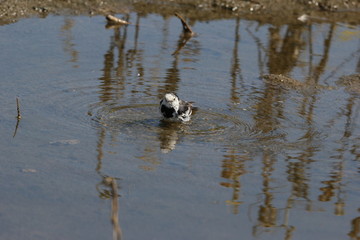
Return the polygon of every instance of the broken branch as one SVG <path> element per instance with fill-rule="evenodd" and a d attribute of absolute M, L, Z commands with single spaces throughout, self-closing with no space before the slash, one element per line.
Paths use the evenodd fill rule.
<path fill-rule="evenodd" d="M 191 28 L 184 19 L 184 18 L 177 13 L 174 14 L 174 15 L 179 18 L 182 24 L 183 28 L 183 32 L 186 34 L 194 35 L 195 34 L 192 30 Z"/>

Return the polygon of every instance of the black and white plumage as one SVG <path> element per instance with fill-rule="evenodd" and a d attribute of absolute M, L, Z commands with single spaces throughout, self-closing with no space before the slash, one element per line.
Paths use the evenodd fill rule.
<path fill-rule="evenodd" d="M 183 121 L 189 121 L 192 113 L 192 103 L 185 101 L 181 100 L 175 93 L 166 93 L 164 97 L 160 102 L 160 110 L 164 118 L 169 119 L 177 119 Z"/>

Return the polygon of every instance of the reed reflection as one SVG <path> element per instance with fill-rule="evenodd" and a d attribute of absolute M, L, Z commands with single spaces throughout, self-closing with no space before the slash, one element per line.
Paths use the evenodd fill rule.
<path fill-rule="evenodd" d="M 185 58 L 190 62 L 197 62 L 196 56 L 200 55 L 200 46 L 198 41 L 193 38 L 194 34 L 190 27 L 180 15 L 174 14 L 181 20 L 183 27 L 183 32 L 179 36 L 177 44 L 176 50 L 171 54 L 173 59 L 171 63 L 171 67 L 167 68 L 163 86 L 158 88 L 158 98 L 162 98 L 165 93 L 172 92 L 178 92 L 181 81 L 181 70 L 178 65 L 181 64 L 181 58 Z M 176 144 L 181 135 L 183 135 L 183 126 L 181 126 L 181 123 L 161 120 L 159 126 L 158 138 L 160 142 L 160 148 L 163 153 L 167 153 L 175 149 Z M 166 35 L 168 28 L 164 28 L 164 35 Z"/>
<path fill-rule="evenodd" d="M 133 41 L 134 47 L 126 46 L 133 43 L 129 40 L 128 31 L 129 25 L 118 25 L 112 26 L 108 29 L 114 32 L 110 40 L 109 48 L 104 55 L 104 66 L 102 70 L 103 74 L 100 78 L 99 93 L 100 102 L 96 104 L 110 112 L 122 111 L 123 107 L 117 107 L 121 103 L 126 108 L 132 110 L 132 104 L 128 105 L 129 98 L 124 99 L 126 94 L 130 94 L 135 106 L 138 102 L 142 103 L 140 95 L 146 95 L 152 98 L 157 103 L 162 96 L 167 92 L 177 92 L 182 79 L 181 78 L 179 65 L 190 62 L 195 62 L 200 48 L 198 42 L 193 39 L 185 47 L 185 43 L 190 39 L 188 34 L 180 33 L 177 47 L 176 54 L 171 55 L 166 51 L 168 30 L 168 18 L 164 18 L 164 26 L 162 29 L 163 40 L 161 44 L 161 53 L 157 56 L 161 61 L 155 61 L 156 66 L 146 68 L 143 64 L 144 58 L 143 54 L 146 46 L 138 47 L 140 27 L 140 14 L 137 14 Z M 167 152 L 172 151 L 175 147 L 181 131 L 177 123 L 172 124 L 161 121 L 160 115 L 156 114 L 160 123 L 154 127 L 158 136 L 161 152 Z M 153 147 L 157 144 L 153 142 L 151 145 L 142 149 L 143 153 L 137 158 L 156 165 L 160 163 Z M 160 84 L 153 81 L 157 79 L 145 79 L 145 75 L 154 71 L 158 72 L 158 75 L 163 78 Z M 162 60 L 164 54 L 169 54 L 169 58 L 171 58 L 170 67 L 164 68 L 168 63 Z M 108 131 L 116 140 L 117 131 Z M 140 122 L 142 126 L 146 122 Z M 135 115 L 134 121 L 138 120 Z M 158 107 L 156 107 L 156 113 L 158 112 Z M 153 121 L 151 119 L 143 121 Z M 121 125 L 117 127 L 121 130 Z M 149 115 L 154 117 L 154 114 Z M 109 130 L 104 129 L 105 132 Z"/>
<path fill-rule="evenodd" d="M 109 48 L 104 55 L 104 66 L 102 70 L 103 74 L 99 79 L 100 81 L 99 90 L 99 105 L 103 107 L 108 107 L 112 105 L 116 105 L 116 102 L 121 99 L 124 95 L 126 87 L 127 76 L 129 73 L 129 69 L 132 69 L 133 63 L 142 58 L 137 58 L 138 53 L 137 47 L 139 32 L 139 24 L 140 18 L 138 14 L 136 21 L 134 47 L 126 50 L 127 37 L 127 25 L 123 26 L 111 26 L 110 30 L 114 33 L 110 40 Z M 118 240 L 122 239 L 122 232 L 119 221 L 119 198 L 117 181 L 119 180 L 118 178 L 109 176 L 102 171 L 104 158 L 105 158 L 104 149 L 107 135 L 110 134 L 111 141 L 116 143 L 117 133 L 118 132 L 109 130 L 103 126 L 99 126 L 98 131 L 97 156 L 97 162 L 96 171 L 101 178 L 101 180 L 96 187 L 100 197 L 104 199 L 111 199 L 111 217 L 110 217 L 113 227 L 113 239 Z M 136 65 L 136 72 L 143 76 L 143 68 L 141 62 Z M 129 16 L 127 16 L 128 21 Z"/>
<path fill-rule="evenodd" d="M 234 39 L 230 65 L 227 71 L 228 81 L 224 83 L 228 88 L 228 98 L 232 103 L 239 104 L 244 94 L 251 95 L 253 112 L 249 113 L 255 131 L 268 136 L 277 131 L 287 132 L 296 129 L 295 133 L 290 137 L 280 141 L 269 141 L 264 138 L 253 138 L 252 146 L 256 145 L 256 150 L 251 155 L 239 147 L 252 150 L 248 145 L 238 141 L 229 147 L 224 143 L 219 143 L 226 151 L 222 158 L 221 186 L 229 189 L 231 193 L 228 202 L 234 215 L 241 213 L 241 208 L 247 200 L 241 193 L 244 188 L 251 187 L 249 183 L 242 182 L 241 178 L 247 173 L 246 166 L 250 159 L 259 159 L 261 178 L 260 202 L 256 202 L 256 221 L 253 225 L 253 235 L 257 236 L 265 230 L 280 228 L 284 230 L 284 239 L 291 239 L 297 226 L 290 224 L 292 211 L 297 211 L 295 199 L 305 203 L 304 212 L 312 210 L 314 202 L 333 202 L 334 214 L 340 216 L 346 215 L 345 181 L 346 163 L 349 156 L 356 161 L 360 159 L 358 139 L 356 132 L 359 112 L 358 93 L 350 92 L 345 104 L 340 108 L 331 110 L 338 113 L 335 119 L 329 119 L 318 111 L 323 92 L 331 91 L 335 88 L 326 88 L 326 83 L 322 82 L 327 71 L 336 28 L 334 24 L 324 25 L 324 38 L 320 47 L 314 44 L 320 41 L 314 34 L 312 25 L 292 25 L 274 26 L 268 29 L 268 39 L 260 39 L 249 26 L 246 31 L 252 37 L 257 47 L 259 74 L 265 73 L 290 75 L 299 69 L 306 72 L 301 80 L 272 82 L 265 82 L 259 87 L 255 86 L 246 93 L 240 93 L 244 80 L 241 63 L 246 63 L 246 56 L 241 56 L 240 27 L 240 18 L 235 20 Z M 168 19 L 164 19 L 163 35 L 160 54 L 156 56 L 159 60 L 152 69 L 146 67 L 142 47 L 137 47 L 140 28 L 140 19 L 138 15 L 133 48 L 127 47 L 129 37 L 126 26 L 115 29 L 109 48 L 104 57 L 103 76 L 100 77 L 100 102 L 111 106 L 118 104 L 120 99 L 128 104 L 129 98 L 137 99 L 138 93 L 148 96 L 155 102 L 167 92 L 178 92 L 182 86 L 182 73 L 187 70 L 182 66 L 187 63 L 202 62 L 198 58 L 202 42 L 196 37 L 187 38 L 181 33 L 175 48 L 167 46 Z M 159 120 L 151 126 L 155 133 L 147 143 L 141 146 L 137 156 L 150 166 L 139 166 L 145 170 L 151 170 L 160 163 L 158 150 L 167 153 L 174 150 L 178 142 L 184 138 L 186 127 L 178 123 L 171 123 Z M 323 130 L 319 127 L 318 118 L 329 125 L 324 128 L 343 124 L 342 135 L 330 148 L 330 153 L 323 153 L 322 158 L 328 154 L 331 159 L 331 170 L 325 173 L 325 178 L 312 180 L 314 165 L 319 159 L 319 154 L 326 146 L 319 136 Z M 104 157 L 102 151 L 104 139 L 109 132 L 107 128 L 99 128 L 98 165 L 97 169 L 101 169 L 102 162 Z M 277 187 L 275 180 L 284 179 L 290 190 L 280 199 L 286 199 L 280 204 L 278 192 L 274 191 Z M 155 83 L 145 79 L 146 74 L 152 71 L 157 73 Z M 315 188 L 321 192 L 315 198 L 310 194 Z M 109 131 L 115 143 L 117 131 Z M 338 82 L 339 87 L 345 84 L 348 89 L 354 85 Z M 301 54 L 310 56 L 304 64 Z M 151 121 L 142 121 L 148 127 Z M 135 74 L 140 74 L 137 78 L 130 78 Z M 315 52 L 320 52 L 315 59 Z M 282 170 L 279 176 L 274 175 Z M 135 122 L 134 128 L 139 127 Z M 235 108 L 231 110 L 237 113 Z"/>
<path fill-rule="evenodd" d="M 111 199 L 111 217 L 110 217 L 113 227 L 113 240 L 121 240 L 122 238 L 122 232 L 119 221 L 119 202 L 118 197 L 119 199 L 117 180 L 116 178 L 107 176 L 103 176 L 102 180 L 99 184 L 98 183 L 96 188 L 99 193 L 99 197 L 103 199 Z"/>
<path fill-rule="evenodd" d="M 303 39 L 302 36 L 305 30 L 304 26 L 300 25 L 289 25 L 284 27 L 286 32 L 282 35 L 280 31 L 282 30 L 281 27 L 277 27 L 277 26 L 269 28 L 269 36 L 268 55 L 269 59 L 267 64 L 269 73 L 276 74 L 287 74 L 297 65 L 299 57 L 302 47 L 306 44 Z"/>
<path fill-rule="evenodd" d="M 349 94 L 349 96 L 346 102 L 345 108 L 337 114 L 337 119 L 343 119 L 344 125 L 343 133 L 342 137 L 338 140 L 339 146 L 335 154 L 331 156 L 333 160 L 332 170 L 329 174 L 328 179 L 322 181 L 323 187 L 320 188 L 322 194 L 318 196 L 319 201 L 327 202 L 334 201 L 334 215 L 345 215 L 345 191 L 344 189 L 346 184 L 344 179 L 346 175 L 345 172 L 347 161 L 350 155 L 352 160 L 359 161 L 360 157 L 360 154 L 358 153 L 359 145 L 357 144 L 359 139 L 356 135 L 356 125 L 359 119 L 360 106 L 358 101 L 360 97 L 360 95 L 357 91 L 358 86 L 358 81 L 360 77 L 358 73 L 353 75 L 341 77 L 337 82 L 339 84 L 345 86 Z"/>
<path fill-rule="evenodd" d="M 348 237 L 349 235 L 350 239 L 355 240 L 359 240 L 360 238 L 360 217 L 356 217 L 358 218 L 354 218 L 351 222 L 351 227 L 352 227 L 351 231 L 348 233 Z"/>
<path fill-rule="evenodd" d="M 303 199 L 306 203 L 306 210 L 313 211 L 312 206 L 316 199 L 312 199 L 310 193 L 313 186 L 320 183 L 311 182 L 311 174 L 312 164 L 317 161 L 316 156 L 318 152 L 322 150 L 322 144 L 319 139 L 316 119 L 318 115 L 316 108 L 321 97 L 321 92 L 334 90 L 334 87 L 326 87 L 320 80 L 325 77 L 335 33 L 335 24 L 328 24 L 326 29 L 319 61 L 314 60 L 314 48 L 319 53 L 319 47 L 313 46 L 315 41 L 313 34 L 314 30 L 311 24 L 307 26 L 301 25 L 275 26 L 269 29 L 268 44 L 262 44 L 263 40 L 257 37 L 248 26 L 246 30 L 258 47 L 258 62 L 260 75 L 267 71 L 263 68 L 266 64 L 269 73 L 289 75 L 297 68 L 308 69 L 303 81 L 288 83 L 284 80 L 274 83 L 265 82 L 262 90 L 254 93 L 256 100 L 254 119 L 255 128 L 264 133 L 270 133 L 277 130 L 287 128 L 283 125 L 284 119 L 292 119 L 285 107 L 287 102 L 292 101 L 288 99 L 289 91 L 299 91 L 300 95 L 298 102 L 297 114 L 302 120 L 306 127 L 302 127 L 299 136 L 294 143 L 303 146 L 298 148 L 297 154 L 288 154 L 286 179 L 292 185 L 284 208 L 277 208 L 273 202 L 277 202 L 275 193 L 272 184 L 272 174 L 275 170 L 278 157 L 277 151 L 262 150 L 257 154 L 262 156 L 263 169 L 262 170 L 263 186 L 261 194 L 264 198 L 258 206 L 258 217 L 253 229 L 254 236 L 258 236 L 265 229 L 286 228 L 284 239 L 291 239 L 296 226 L 289 225 L 290 218 L 294 205 L 294 199 Z M 351 93 L 346 105 L 343 106 L 346 111 L 340 111 L 336 119 L 326 119 L 322 120 L 332 122 L 331 128 L 335 123 L 344 125 L 343 136 L 337 141 L 341 143 L 340 149 L 331 149 L 339 154 L 331 157 L 338 160 L 333 163 L 332 170 L 328 172 L 328 179 L 321 181 L 324 186 L 320 188 L 321 193 L 317 201 L 334 201 L 334 215 L 345 216 L 346 196 L 344 177 L 346 158 L 350 152 L 354 160 L 358 161 L 360 155 L 357 150 L 359 145 L 355 143 L 359 138 L 354 137 L 355 127 L 355 122 L 357 122 L 360 108 L 357 101 L 358 93 Z M 234 102 L 240 101 L 236 96 L 238 80 L 236 76 L 241 75 L 239 62 L 237 42 L 239 41 L 238 31 L 235 31 L 232 65 L 230 72 L 231 83 L 230 87 L 230 99 Z M 233 179 L 233 177 L 242 175 L 245 161 L 240 165 L 234 164 L 229 168 L 229 157 L 224 155 L 222 175 L 225 179 Z M 221 183 L 222 186 L 234 188 L 231 201 L 237 202 L 241 185 L 239 181 L 234 180 L 233 184 Z M 300 60 L 301 54 L 308 50 L 309 60 L 305 66 Z M 348 89 L 355 84 L 347 84 L 343 79 L 340 84 L 346 85 Z M 348 58 L 342 61 L 343 65 L 352 59 Z M 287 84 L 293 84 L 290 88 L 283 88 Z M 348 236 L 354 236 L 356 228 Z M 238 214 L 238 210 L 233 210 L 234 214 Z M 340 120 L 343 116 L 346 120 Z M 238 19 L 235 24 L 238 26 Z M 282 223 L 279 219 L 283 219 Z"/>
<path fill-rule="evenodd" d="M 121 98 L 123 94 L 123 90 L 125 89 L 125 80 L 126 82 L 125 73 L 125 55 L 124 50 L 127 34 L 127 26 L 120 27 L 113 28 L 114 34 L 110 43 L 108 51 L 104 54 L 104 62 L 103 75 L 98 79 L 101 81 L 100 90 L 100 98 L 102 102 L 106 102 L 110 100 L 114 100 L 114 95 L 117 98 Z M 117 54 L 117 62 L 115 58 Z M 114 52 L 117 48 L 117 53 Z"/>
<path fill-rule="evenodd" d="M 73 66 L 74 68 L 78 67 L 77 62 L 78 62 L 79 54 L 77 50 L 75 48 L 74 37 L 72 31 L 73 28 L 75 24 L 75 20 L 66 17 L 65 19 L 64 17 L 64 24 L 61 28 L 61 32 L 60 34 L 63 39 L 63 51 L 68 54 L 70 57 L 69 63 L 70 62 L 74 64 Z"/>
<path fill-rule="evenodd" d="M 158 89 L 158 97 L 162 98 L 165 93 L 170 92 L 177 92 L 179 89 L 179 85 L 181 82 L 181 70 L 178 65 L 188 62 L 193 63 L 198 61 L 197 56 L 200 55 L 200 49 L 201 47 L 199 41 L 194 37 L 195 33 L 191 32 L 183 31 L 179 36 L 177 44 L 176 49 L 172 54 L 173 59 L 170 67 L 166 69 L 166 74 L 165 78 L 164 85 Z M 183 25 L 185 24 L 190 28 L 182 17 L 180 17 Z"/>
<path fill-rule="evenodd" d="M 102 166 L 103 162 L 104 154 L 103 150 L 105 141 L 106 131 L 104 127 L 102 127 L 97 130 L 99 131 L 98 135 L 99 137 L 97 145 L 97 162 L 96 171 L 102 180 L 96 185 L 96 189 L 99 193 L 99 197 L 106 200 L 111 199 L 111 210 L 110 219 L 112 223 L 113 229 L 113 240 L 122 240 L 122 232 L 119 221 L 119 200 L 118 187 L 117 182 L 119 179 L 115 177 L 111 177 L 107 175 L 102 172 Z"/>
<path fill-rule="evenodd" d="M 235 215 L 239 213 L 239 205 L 243 202 L 240 200 L 241 190 L 241 176 L 246 173 L 245 166 L 245 162 L 250 160 L 248 154 L 244 153 L 239 153 L 235 148 L 229 148 L 222 161 L 222 168 L 221 177 L 229 181 L 221 182 L 220 185 L 224 187 L 231 188 L 233 190 L 231 200 L 227 201 L 228 204 L 232 206 L 232 211 Z"/>
<path fill-rule="evenodd" d="M 235 36 L 232 59 L 231 60 L 231 67 L 230 71 L 231 77 L 231 85 L 230 96 L 231 102 L 235 104 L 239 104 L 240 102 L 240 94 L 238 85 L 237 80 L 239 78 L 241 85 L 243 82 L 243 77 L 241 69 L 240 60 L 238 54 L 239 50 L 240 34 L 240 18 L 236 18 L 235 32 Z"/>

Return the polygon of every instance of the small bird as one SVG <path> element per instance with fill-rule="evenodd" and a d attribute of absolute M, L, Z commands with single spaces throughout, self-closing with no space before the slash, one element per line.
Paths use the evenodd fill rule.
<path fill-rule="evenodd" d="M 175 93 L 166 93 L 164 97 L 160 102 L 160 110 L 164 118 L 169 119 L 177 119 L 185 122 L 190 120 L 190 115 L 191 117 L 193 107 L 191 102 L 184 101 L 180 99 L 179 98 Z"/>

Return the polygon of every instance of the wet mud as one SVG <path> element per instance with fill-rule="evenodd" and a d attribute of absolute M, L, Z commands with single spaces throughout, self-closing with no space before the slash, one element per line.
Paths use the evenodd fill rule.
<path fill-rule="evenodd" d="M 299 18 L 307 21 L 326 22 L 344 22 L 350 24 L 360 24 L 360 19 L 359 15 L 360 9 L 360 1 L 354 1 L 337 0 L 329 1 L 319 1 L 315 0 L 307 1 L 288 1 L 284 0 L 280 1 L 260 0 L 256 1 L 202 0 L 193 1 L 191 0 L 161 1 L 157 0 L 150 1 L 117 1 L 113 0 L 105 1 L 94 0 L 82 1 L 78 0 L 68 1 L 35 0 L 27 1 L 21 1 L 11 0 L 0 3 L 0 25 L 12 23 L 17 21 L 22 18 L 35 17 L 45 17 L 50 14 L 87 15 L 89 16 L 115 14 L 125 14 L 134 11 L 144 14 L 157 13 L 163 16 L 173 16 L 174 12 L 179 12 L 183 14 L 188 18 L 192 18 L 205 21 L 217 19 L 230 18 L 236 16 L 240 16 L 244 19 L 253 20 L 263 23 L 280 24 L 299 23 Z"/>

